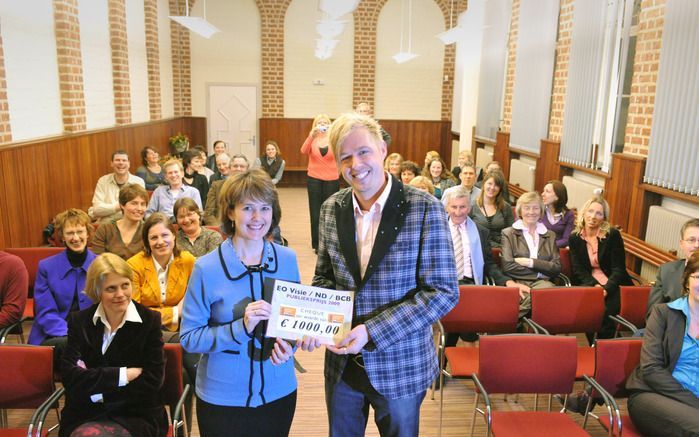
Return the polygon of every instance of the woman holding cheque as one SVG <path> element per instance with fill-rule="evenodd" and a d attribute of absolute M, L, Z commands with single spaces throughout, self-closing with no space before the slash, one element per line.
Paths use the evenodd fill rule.
<path fill-rule="evenodd" d="M 268 237 L 279 222 L 281 213 L 276 190 L 271 179 L 264 171 L 257 169 L 230 177 L 224 184 L 219 197 L 222 228 L 228 237 L 217 249 L 198 259 L 190 279 L 184 303 L 181 327 L 181 343 L 186 351 L 204 354 L 198 366 L 196 386 L 198 423 L 201 437 L 230 435 L 233 429 L 238 436 L 288 436 L 296 404 L 296 380 L 293 363 L 294 348 L 282 338 L 265 338 L 266 325 L 271 313 L 271 305 L 263 300 L 263 288 L 266 277 L 298 282 L 300 278 L 296 256 L 292 250 L 269 241 Z"/>

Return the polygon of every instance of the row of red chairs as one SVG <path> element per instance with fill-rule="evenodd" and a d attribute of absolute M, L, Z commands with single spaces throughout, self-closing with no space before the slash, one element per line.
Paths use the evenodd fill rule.
<path fill-rule="evenodd" d="M 65 392 L 63 387 L 56 389 L 53 372 L 53 347 L 44 346 L 12 345 L 0 345 L 0 361 L 3 365 L 3 370 L 0 374 L 0 410 L 16 409 L 35 410 L 28 425 L 21 428 L 0 428 L 0 436 L 45 436 L 55 427 L 45 430 L 46 417 L 51 410 L 55 410 L 58 418 L 58 402 Z M 192 419 L 184 416 L 183 403 L 190 389 L 190 385 L 184 385 L 182 378 L 182 350 L 180 344 L 168 343 L 164 347 L 166 358 L 164 383 L 161 389 L 162 402 L 173 409 L 170 410 L 170 424 L 168 436 L 173 436 L 173 430 L 181 428 L 187 437 L 187 421 Z"/>
<path fill-rule="evenodd" d="M 444 377 L 461 378 L 473 378 L 480 368 L 482 357 L 482 348 L 466 347 L 444 347 L 447 333 L 472 332 L 494 334 L 516 333 L 518 320 L 519 294 L 517 288 L 482 286 L 461 286 L 460 291 L 460 299 L 455 308 L 437 324 L 440 330 L 439 353 L 441 367 L 440 380 L 440 428 L 443 408 L 443 397 Z M 604 298 L 602 289 L 598 287 L 563 287 L 550 289 L 534 289 L 531 294 L 532 306 L 531 319 L 524 319 L 534 332 L 547 335 L 597 332 L 601 328 L 604 315 Z M 574 345 L 576 353 L 574 375 L 575 380 L 587 380 L 589 375 L 595 374 L 597 364 L 596 359 L 597 349 L 587 346 Z M 644 316 L 647 303 L 648 287 L 640 292 L 647 297 L 642 304 L 642 312 Z M 445 369 L 445 358 L 449 361 L 451 372 Z M 483 335 L 482 340 L 489 337 Z"/>

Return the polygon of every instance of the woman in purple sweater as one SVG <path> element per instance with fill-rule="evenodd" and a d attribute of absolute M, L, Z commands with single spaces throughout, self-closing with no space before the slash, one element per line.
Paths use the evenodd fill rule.
<path fill-rule="evenodd" d="M 556 234 L 556 245 L 558 248 L 567 247 L 570 235 L 574 227 L 575 217 L 574 212 L 567 207 L 568 196 L 566 187 L 559 180 L 552 180 L 546 184 L 541 195 L 545 206 L 545 211 L 542 215 L 542 223 L 550 230 Z"/>

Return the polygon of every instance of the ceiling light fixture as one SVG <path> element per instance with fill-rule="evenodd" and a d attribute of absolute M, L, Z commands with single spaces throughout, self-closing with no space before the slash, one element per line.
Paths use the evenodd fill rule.
<path fill-rule="evenodd" d="M 447 30 L 436 35 L 445 45 L 448 45 L 457 42 L 461 40 L 466 37 L 465 29 L 459 25 L 453 27 L 453 20 L 454 0 L 451 0 L 450 11 L 450 29 Z"/>
<path fill-rule="evenodd" d="M 204 16 L 202 17 L 195 17 L 189 16 L 189 7 L 188 0 L 186 0 L 185 16 L 169 16 L 169 18 L 195 33 L 203 37 L 208 39 L 220 30 L 206 20 L 206 5 L 205 0 L 203 0 Z M 178 10 L 179 8 L 179 1 L 178 3 Z"/>
<path fill-rule="evenodd" d="M 392 57 L 396 63 L 400 64 L 411 60 L 420 55 L 412 53 L 412 0 L 408 0 L 408 48 L 407 52 L 403 52 L 404 28 L 404 16 L 405 0 L 403 0 L 401 7 L 401 26 L 400 47 L 400 51 Z"/>

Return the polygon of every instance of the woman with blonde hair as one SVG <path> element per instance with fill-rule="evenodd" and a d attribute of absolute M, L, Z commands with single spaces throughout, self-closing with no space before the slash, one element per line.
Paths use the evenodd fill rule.
<path fill-rule="evenodd" d="M 317 251 L 318 239 L 318 231 L 320 212 L 320 207 L 326 199 L 339 190 L 339 174 L 335 155 L 329 146 L 328 133 L 331 123 L 330 118 L 324 114 L 318 114 L 314 119 L 311 130 L 300 150 L 302 154 L 308 155 L 307 185 L 311 223 L 312 247 Z"/>
<path fill-rule="evenodd" d="M 426 177 L 422 176 L 417 176 L 410 180 L 409 185 L 415 188 L 433 195 L 435 194 L 435 188 L 430 179 Z"/>
<path fill-rule="evenodd" d="M 489 240 L 492 247 L 501 247 L 501 234 L 502 230 L 513 225 L 514 221 L 514 217 L 511 205 L 505 201 L 504 190 L 506 184 L 503 173 L 499 171 L 494 171 L 487 174 L 484 178 L 483 186 L 479 197 L 475 200 L 474 205 L 469 215 L 474 221 L 489 230 Z"/>
<path fill-rule="evenodd" d="M 386 158 L 384 162 L 384 169 L 395 178 L 398 180 L 401 180 L 401 166 L 404 160 L 402 156 L 398 153 L 390 153 Z"/>
<path fill-rule="evenodd" d="M 83 311 L 72 313 L 68 325 L 68 341 L 61 362 L 62 383 L 66 390 L 66 402 L 60 420 L 60 437 L 84 437 L 130 436 L 161 437 L 168 433 L 167 415 L 160 394 L 164 373 L 164 361 L 160 314 L 132 301 L 132 270 L 122 258 L 110 253 L 105 253 L 96 258 L 87 271 L 84 294 L 94 303 Z"/>
<path fill-rule="evenodd" d="M 610 225 L 608 220 L 609 214 L 609 206 L 605 199 L 600 196 L 594 196 L 586 201 L 578 213 L 575 229 L 570 237 L 569 242 L 572 270 L 572 281 L 574 285 L 589 286 L 596 286 L 604 289 L 605 301 L 605 314 L 603 326 L 596 338 L 612 338 L 615 331 L 615 324 L 607 316 L 618 314 L 620 308 L 619 285 L 632 285 L 632 281 L 626 270 L 626 257 L 623 240 L 619 231 Z"/>

